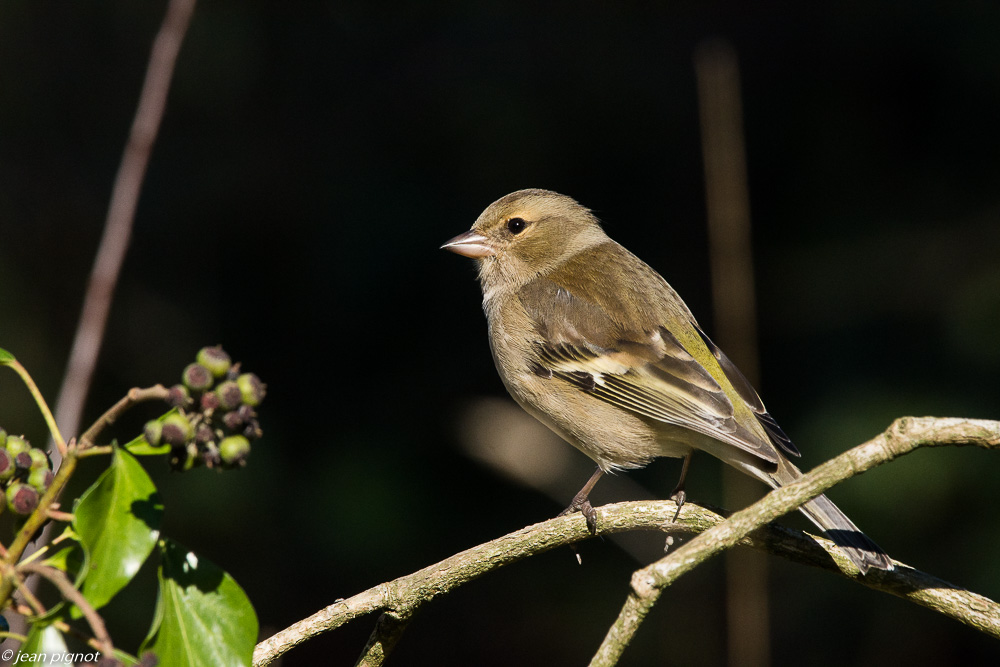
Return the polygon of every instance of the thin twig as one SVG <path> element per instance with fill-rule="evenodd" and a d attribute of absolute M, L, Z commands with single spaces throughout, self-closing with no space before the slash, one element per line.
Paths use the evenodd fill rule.
<path fill-rule="evenodd" d="M 158 384 L 147 388 L 131 388 L 126 395 L 117 402 L 90 426 L 80 437 L 80 441 L 83 448 L 93 447 L 97 438 L 103 430 L 115 422 L 126 411 L 138 403 L 153 400 L 165 400 L 169 395 L 169 390 L 162 385 Z"/>
<path fill-rule="evenodd" d="M 65 454 L 66 444 L 48 405 L 30 374 L 19 361 L 14 360 L 6 364 L 20 376 L 34 399 L 46 422 L 49 428 L 51 437 L 56 447 L 55 451 L 61 455 Z"/>
<path fill-rule="evenodd" d="M 31 608 L 33 613 L 38 616 L 43 615 L 47 613 L 46 608 L 32 591 L 27 589 L 24 585 L 24 580 L 18 572 L 14 574 L 17 587 L 21 592 L 25 600 Z"/>
<path fill-rule="evenodd" d="M 78 607 L 89 624 L 101 651 L 107 656 L 114 656 L 114 647 L 103 620 L 81 592 L 77 590 L 63 572 L 55 568 L 35 563 L 28 563 L 19 566 L 19 570 L 40 575 L 55 585 L 63 597 Z"/>

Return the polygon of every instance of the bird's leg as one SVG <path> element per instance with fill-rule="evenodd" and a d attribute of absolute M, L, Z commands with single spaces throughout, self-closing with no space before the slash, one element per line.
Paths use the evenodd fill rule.
<path fill-rule="evenodd" d="M 674 499 L 677 507 L 673 521 L 676 522 L 680 511 L 686 500 L 686 493 L 684 489 L 685 481 L 693 454 L 693 450 L 684 457 L 679 481 L 670 495 L 670 498 Z"/>
<path fill-rule="evenodd" d="M 561 512 L 558 516 L 566 515 L 579 510 L 585 517 L 591 534 L 596 535 L 597 531 L 596 518 L 596 512 L 592 506 L 588 498 L 589 494 L 597 482 L 604 475 L 603 470 L 599 466 L 594 473 L 579 492 L 575 495 L 570 504 L 566 509 Z"/>

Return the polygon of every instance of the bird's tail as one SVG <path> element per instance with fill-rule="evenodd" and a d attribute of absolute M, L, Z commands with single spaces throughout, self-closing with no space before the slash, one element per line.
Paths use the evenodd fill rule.
<path fill-rule="evenodd" d="M 886 570 L 893 570 L 892 561 L 887 554 L 856 526 L 837 506 L 824 495 L 820 495 L 799 508 L 808 518 L 825 532 L 832 541 L 840 547 L 864 575 L 871 568 Z M 773 486 L 780 487 L 798 480 L 803 475 L 793 464 L 782 458 L 777 471 L 768 475 Z"/>

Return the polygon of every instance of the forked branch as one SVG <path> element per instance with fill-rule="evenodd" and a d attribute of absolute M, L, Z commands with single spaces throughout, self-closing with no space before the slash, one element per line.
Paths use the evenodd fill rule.
<path fill-rule="evenodd" d="M 759 502 L 729 518 L 690 502 L 684 505 L 676 522 L 672 521 L 676 507 L 670 500 L 622 503 L 597 508 L 599 533 L 654 530 L 668 534 L 702 533 L 662 560 L 635 573 L 629 598 L 593 661 L 594 665 L 614 665 L 663 589 L 682 574 L 726 548 L 739 544 L 761 549 L 801 563 L 825 568 L 868 587 L 897 595 L 1000 638 L 1000 604 L 898 562 L 894 572 L 873 571 L 863 577 L 831 541 L 767 523 L 790 511 L 839 482 L 923 446 L 972 445 L 987 448 L 1000 448 L 1000 422 L 957 419 L 905 418 L 895 421 L 886 432 L 807 473 L 800 481 L 771 493 Z M 422 604 L 488 572 L 542 552 L 590 538 L 585 519 L 577 514 L 539 523 L 462 552 L 429 567 L 339 601 L 259 643 L 254 652 L 254 666 L 267 665 L 299 643 L 371 612 L 382 611 L 405 622 Z M 399 636 L 392 632 L 392 641 L 378 644 L 375 657 L 368 648 L 362 658 L 368 664 L 380 664 Z"/>

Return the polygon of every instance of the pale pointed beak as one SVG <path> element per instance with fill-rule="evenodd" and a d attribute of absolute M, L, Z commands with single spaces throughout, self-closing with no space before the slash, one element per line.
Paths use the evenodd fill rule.
<path fill-rule="evenodd" d="M 477 259 L 495 255 L 494 249 L 490 246 L 486 237 L 473 230 L 470 230 L 451 239 L 441 246 L 441 249 L 445 249 L 463 256 Z"/>

